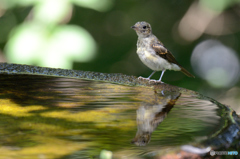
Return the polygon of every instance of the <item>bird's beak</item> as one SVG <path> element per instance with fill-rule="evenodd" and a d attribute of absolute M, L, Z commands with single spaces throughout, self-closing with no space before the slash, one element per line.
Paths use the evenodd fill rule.
<path fill-rule="evenodd" d="M 130 27 L 133 29 L 136 30 L 137 28 L 135 25 Z"/>

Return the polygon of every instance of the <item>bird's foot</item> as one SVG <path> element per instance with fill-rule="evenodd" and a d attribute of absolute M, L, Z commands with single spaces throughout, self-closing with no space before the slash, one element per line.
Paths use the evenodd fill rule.
<path fill-rule="evenodd" d="M 160 83 L 163 84 L 164 82 L 157 80 L 150 80 L 149 83 L 153 83 L 156 84 Z"/>
<path fill-rule="evenodd" d="M 157 83 L 165 83 L 163 82 L 158 80 Z"/>
<path fill-rule="evenodd" d="M 137 78 L 140 80 L 145 80 L 149 81 L 150 85 L 152 83 L 156 84 L 159 83 L 165 83 L 159 80 L 154 80 L 149 78 L 145 78 L 140 76 Z"/>
<path fill-rule="evenodd" d="M 158 81 L 156 80 L 152 80 L 154 79 L 150 80 L 149 79 L 149 83 L 156 83 Z"/>
<path fill-rule="evenodd" d="M 141 80 L 150 80 L 150 78 L 145 78 L 141 76 L 139 76 L 138 79 Z"/>

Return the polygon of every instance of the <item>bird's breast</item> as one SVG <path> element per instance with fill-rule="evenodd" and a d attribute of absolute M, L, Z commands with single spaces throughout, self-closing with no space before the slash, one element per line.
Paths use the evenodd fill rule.
<path fill-rule="evenodd" d="M 153 70 L 158 71 L 167 70 L 165 69 L 172 70 L 176 70 L 176 71 L 180 69 L 177 65 L 170 63 L 168 61 L 156 54 L 154 50 L 150 48 L 144 47 L 138 47 L 137 49 L 137 53 L 141 61 L 148 67 Z"/>

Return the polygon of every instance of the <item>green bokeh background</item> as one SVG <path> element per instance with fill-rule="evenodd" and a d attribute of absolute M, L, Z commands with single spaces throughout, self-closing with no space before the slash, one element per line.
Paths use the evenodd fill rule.
<path fill-rule="evenodd" d="M 236 77 L 236 82 L 229 86 L 216 87 L 198 75 L 190 61 L 194 48 L 200 43 L 206 40 L 213 39 L 219 41 L 223 45 L 234 50 L 237 54 L 236 58 L 239 59 L 240 45 L 240 11 L 240 5 L 239 0 L 201 0 L 197 1 L 187 0 L 182 1 L 176 0 L 72 0 L 0 0 L 0 62 L 6 62 L 35 65 L 49 67 L 57 67 L 70 69 L 110 73 L 121 73 L 131 75 L 147 77 L 152 71 L 142 64 L 136 53 L 136 49 L 137 35 L 130 27 L 138 21 L 148 21 L 152 26 L 153 32 L 165 45 L 174 55 L 180 64 L 196 76 L 195 79 L 187 77 L 180 72 L 168 71 L 164 74 L 163 81 L 166 83 L 194 90 L 216 99 L 223 103 L 231 106 L 239 113 L 240 92 L 239 73 Z M 214 16 L 216 19 L 221 16 L 225 17 L 222 25 L 212 25 L 212 29 L 206 29 L 202 31 L 200 35 L 190 40 L 185 38 L 179 34 L 179 25 L 187 15 L 200 15 L 192 19 L 198 19 L 199 27 L 206 22 L 204 20 Z M 156 73 L 153 78 L 158 79 L 161 73 Z M 195 8 L 203 8 L 208 9 L 201 12 Z M 214 30 L 219 30 L 220 26 L 222 27 L 222 32 L 214 32 Z M 200 17 L 204 13 L 205 19 Z M 185 27 L 189 27 L 187 23 Z"/>

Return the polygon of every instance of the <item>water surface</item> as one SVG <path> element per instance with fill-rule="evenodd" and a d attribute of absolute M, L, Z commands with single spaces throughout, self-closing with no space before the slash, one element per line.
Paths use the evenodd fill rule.
<path fill-rule="evenodd" d="M 184 93 L 159 90 L 149 87 L 139 86 L 137 87 L 120 85 L 103 82 L 66 78 L 32 75 L 18 75 L 0 74 L 0 158 L 91 158 L 99 158 L 100 153 L 104 150 L 112 151 L 114 158 L 145 158 L 163 154 L 187 144 L 198 144 L 205 140 L 215 132 L 221 128 L 224 123 L 220 117 L 221 112 L 217 105 L 209 101 L 201 99 L 196 95 Z"/>

